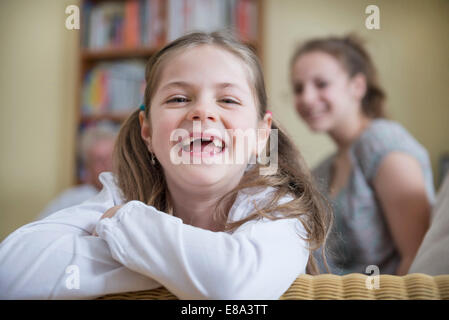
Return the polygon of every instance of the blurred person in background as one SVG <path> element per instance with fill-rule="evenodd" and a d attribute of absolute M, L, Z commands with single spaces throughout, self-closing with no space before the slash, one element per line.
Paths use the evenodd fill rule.
<path fill-rule="evenodd" d="M 328 243 L 329 260 L 332 274 L 365 273 L 369 265 L 376 265 L 382 274 L 406 274 L 429 226 L 430 214 L 435 195 L 430 161 L 426 149 L 418 143 L 406 129 L 398 123 L 385 118 L 384 105 L 385 95 L 377 80 L 376 70 L 369 55 L 357 37 L 351 35 L 344 37 L 332 37 L 309 40 L 297 49 L 291 60 L 291 81 L 294 93 L 294 101 L 297 112 L 312 131 L 328 134 L 335 144 L 337 151 L 322 162 L 314 171 L 314 175 L 323 192 L 333 205 L 335 221 Z"/>
<path fill-rule="evenodd" d="M 101 172 L 108 171 L 112 171 L 112 155 L 117 133 L 117 129 L 110 122 L 101 122 L 94 126 L 89 127 L 82 132 L 79 150 L 82 164 L 85 170 L 85 175 L 83 178 L 84 183 L 73 187 L 64 191 L 55 199 L 51 201 L 43 211 L 39 214 L 38 219 L 42 219 L 59 210 L 79 204 L 88 199 L 94 196 L 102 189 L 102 185 L 98 177 Z"/>

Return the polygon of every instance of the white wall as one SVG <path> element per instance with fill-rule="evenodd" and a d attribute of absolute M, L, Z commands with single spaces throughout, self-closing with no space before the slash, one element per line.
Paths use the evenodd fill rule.
<path fill-rule="evenodd" d="M 51 198 L 72 183 L 74 161 L 73 156 L 75 125 L 75 106 L 74 102 L 76 83 L 77 32 L 65 29 L 65 7 L 70 4 L 78 4 L 77 0 L 28 0 L 0 1 L 0 148 L 1 152 L 0 173 L 0 240 L 20 226 L 33 220 Z"/>

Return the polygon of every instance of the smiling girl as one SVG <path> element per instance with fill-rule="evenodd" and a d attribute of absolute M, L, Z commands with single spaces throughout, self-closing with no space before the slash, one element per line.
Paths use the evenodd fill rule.
<path fill-rule="evenodd" d="M 147 66 L 144 108 L 133 113 L 121 127 L 114 154 L 115 173 L 105 172 L 99 175 L 104 187 L 100 195 L 77 206 L 60 211 L 43 220 L 23 226 L 6 238 L 0 246 L 0 284 L 2 298 L 92 298 L 112 293 L 151 289 L 164 286 L 181 299 L 278 299 L 301 273 L 316 271 L 313 256 L 308 254 L 324 244 L 331 217 L 326 202 L 312 184 L 310 175 L 294 145 L 276 125 L 267 109 L 267 101 L 262 74 L 258 60 L 252 51 L 226 34 L 193 33 L 175 40 L 153 56 Z M 225 138 L 224 132 L 240 131 L 263 130 L 260 140 L 248 139 L 248 153 L 242 162 L 205 164 L 204 159 L 218 157 L 225 152 L 236 152 L 236 137 Z M 278 151 L 278 169 L 273 175 L 261 175 L 259 170 L 264 166 L 258 162 L 251 164 L 249 159 L 260 156 L 265 147 L 268 153 Z M 188 156 L 194 163 L 173 163 L 171 153 L 181 143 L 180 153 Z M 78 270 L 79 286 L 67 285 L 70 275 L 65 270 Z M 277 131 L 277 149 L 270 147 L 270 130 Z M 173 132 L 181 130 L 187 134 L 179 139 L 173 139 Z M 201 124 L 201 131 L 195 130 L 195 124 Z M 198 140 L 201 145 L 195 149 Z"/>
<path fill-rule="evenodd" d="M 355 36 L 312 39 L 300 46 L 294 54 L 291 63 L 291 78 L 296 110 L 312 131 L 328 134 L 335 144 L 337 150 L 317 166 L 314 172 L 323 190 L 335 208 L 335 223 L 329 241 L 334 256 L 329 259 L 334 273 L 343 274 L 356 272 L 363 274 L 368 266 L 376 265 L 382 273 L 403 275 L 407 272 L 429 225 L 430 210 L 434 199 L 433 179 L 429 156 L 425 148 L 403 127 L 397 122 L 385 119 L 384 104 L 385 94 L 378 82 L 375 67 L 369 55 Z"/>

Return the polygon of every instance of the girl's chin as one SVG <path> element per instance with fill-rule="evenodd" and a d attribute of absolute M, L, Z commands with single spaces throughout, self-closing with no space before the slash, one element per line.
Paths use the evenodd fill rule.
<path fill-rule="evenodd" d="M 307 124 L 310 130 L 314 132 L 326 132 L 330 129 L 329 127 L 329 123 L 326 121 L 319 120 L 315 120 L 313 121 L 306 121 Z"/>
<path fill-rule="evenodd" d="M 319 133 L 326 132 L 328 131 L 327 127 L 318 125 L 309 125 L 309 129 L 314 132 Z"/>
<path fill-rule="evenodd" d="M 332 128 L 333 122 L 333 114 L 328 111 L 324 111 L 314 115 L 315 116 L 303 116 L 303 118 L 304 122 L 308 125 L 309 129 L 315 132 L 321 133 L 322 132 L 327 132 Z"/>
<path fill-rule="evenodd" d="M 206 165 L 202 164 L 198 165 L 192 164 L 183 165 L 182 171 L 182 175 L 184 179 L 193 185 L 199 186 L 206 185 L 210 185 L 216 183 L 224 178 L 226 174 L 222 166 L 214 165 Z"/>

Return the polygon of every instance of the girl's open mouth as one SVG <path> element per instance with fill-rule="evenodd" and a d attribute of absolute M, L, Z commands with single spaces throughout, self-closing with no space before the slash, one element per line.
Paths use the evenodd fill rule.
<path fill-rule="evenodd" d="M 216 136 L 210 134 L 204 133 L 190 133 L 190 136 L 186 137 L 181 142 L 182 148 L 182 152 L 186 152 L 193 156 L 206 157 L 214 156 L 224 152 L 226 146 L 224 141 L 220 138 Z"/>

